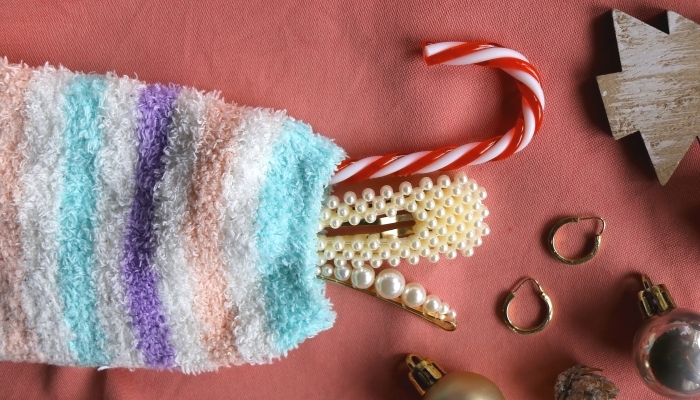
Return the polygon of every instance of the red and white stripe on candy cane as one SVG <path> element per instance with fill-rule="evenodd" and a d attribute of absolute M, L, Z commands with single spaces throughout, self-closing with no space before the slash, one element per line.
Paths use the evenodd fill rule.
<path fill-rule="evenodd" d="M 467 166 L 506 158 L 526 147 L 541 126 L 545 101 L 541 83 L 541 78 L 535 67 L 519 52 L 488 42 L 443 42 L 437 43 L 423 42 L 423 57 L 429 66 L 438 64 L 451 65 L 477 65 L 500 69 L 514 78 L 522 96 L 522 109 L 514 127 L 503 135 L 494 137 L 481 142 L 470 143 L 460 146 L 447 146 L 435 150 L 404 154 L 394 153 L 381 156 L 373 156 L 358 160 L 346 159 L 338 167 L 330 182 L 332 184 L 345 181 L 352 182 L 387 176 L 402 176 L 414 174 L 457 169 Z"/>

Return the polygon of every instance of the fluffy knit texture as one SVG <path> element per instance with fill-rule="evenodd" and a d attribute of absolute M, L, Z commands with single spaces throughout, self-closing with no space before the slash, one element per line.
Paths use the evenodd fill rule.
<path fill-rule="evenodd" d="M 146 84 L 127 77 L 78 74 L 48 66 L 34 69 L 0 60 L 0 229 L 0 359 L 64 365 L 172 369 L 194 374 L 234 364 L 271 362 L 331 325 L 335 317 L 321 281 L 315 278 L 316 232 L 323 194 L 334 170 L 344 156 L 340 148 L 283 112 L 226 104 L 218 95 L 172 85 Z"/>

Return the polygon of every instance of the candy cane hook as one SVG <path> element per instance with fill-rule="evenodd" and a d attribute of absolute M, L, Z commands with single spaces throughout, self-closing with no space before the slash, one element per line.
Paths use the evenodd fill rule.
<path fill-rule="evenodd" d="M 375 156 L 357 160 L 347 159 L 340 164 L 330 183 L 333 184 L 345 181 L 352 182 L 387 176 L 401 176 L 438 171 L 459 169 L 467 165 L 477 165 L 485 162 L 504 159 L 526 147 L 541 126 L 545 101 L 539 73 L 533 65 L 519 52 L 488 42 L 445 42 L 435 43 L 423 42 L 423 58 L 429 66 L 438 64 L 451 65 L 477 65 L 500 69 L 514 78 L 522 96 L 522 108 L 514 127 L 503 135 L 494 137 L 481 142 L 470 143 L 460 146 L 447 146 L 435 150 L 404 154 L 394 153 L 382 156 Z"/>

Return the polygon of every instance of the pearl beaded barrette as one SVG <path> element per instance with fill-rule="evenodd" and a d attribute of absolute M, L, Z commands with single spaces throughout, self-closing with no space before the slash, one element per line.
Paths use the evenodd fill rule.
<path fill-rule="evenodd" d="M 392 267 L 397 267 L 403 258 L 414 266 L 421 258 L 426 258 L 432 263 L 438 262 L 442 254 L 448 259 L 455 259 L 460 252 L 467 257 L 474 255 L 474 248 L 482 245 L 482 238 L 491 232 L 483 220 L 490 214 L 483 202 L 487 195 L 485 190 L 463 173 L 458 173 L 453 181 L 446 175 L 438 177 L 436 186 L 428 176 L 421 179 L 418 187 L 414 187 L 408 182 L 400 183 L 397 193 L 389 186 L 382 187 L 378 196 L 372 189 L 364 189 L 360 198 L 353 192 L 346 192 L 342 200 L 332 195 L 326 198 L 326 205 L 322 208 L 320 230 L 318 237 L 318 276 L 322 279 L 358 289 L 402 307 L 447 330 L 456 330 L 456 311 L 434 295 L 428 295 L 424 287 L 417 283 L 406 283 L 402 273 L 392 268 L 383 270 L 375 275 L 374 269 L 379 268 L 385 261 Z M 341 230 L 358 226 L 366 227 L 379 226 L 383 230 L 373 233 L 342 234 Z"/>
<path fill-rule="evenodd" d="M 384 269 L 377 274 L 373 271 L 385 262 L 396 268 L 403 258 L 415 266 L 423 257 L 434 263 L 442 257 L 454 259 L 461 253 L 469 258 L 491 230 L 483 221 L 489 212 L 482 202 L 486 197 L 486 191 L 460 172 L 453 182 L 446 176 L 439 177 L 435 186 L 429 177 L 423 178 L 416 189 L 407 182 L 401 183 L 396 194 L 390 186 L 383 186 L 377 196 L 372 189 L 364 189 L 359 197 L 353 192 L 346 192 L 342 200 L 335 196 L 328 196 L 322 210 L 318 238 L 318 260 L 317 277 L 359 290 L 394 304 L 447 330 L 456 330 L 456 311 L 433 294 L 428 295 L 424 287 L 417 283 L 406 283 L 402 274 L 395 268 Z M 541 126 L 545 101 L 539 73 L 522 54 L 490 42 L 454 42 L 426 43 L 422 44 L 426 64 L 468 65 L 473 64 L 500 69 L 514 78 L 522 96 L 521 111 L 514 127 L 504 134 L 484 141 L 407 154 L 395 153 L 356 160 L 346 159 L 337 169 L 330 183 L 361 181 L 365 179 L 449 170 L 506 158 L 526 147 Z M 340 234 L 334 231 L 359 226 L 378 225 L 385 228 L 378 232 Z"/>

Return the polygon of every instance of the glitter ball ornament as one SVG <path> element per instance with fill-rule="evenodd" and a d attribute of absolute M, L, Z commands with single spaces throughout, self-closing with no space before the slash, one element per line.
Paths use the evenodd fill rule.
<path fill-rule="evenodd" d="M 700 397 L 700 314 L 695 311 L 677 307 L 665 285 L 653 285 L 647 275 L 642 275 L 644 290 L 638 293 L 639 306 L 645 320 L 635 336 L 633 352 L 636 365 L 645 383 L 658 394 L 673 399 L 692 399 Z"/>
<path fill-rule="evenodd" d="M 619 393 L 619 389 L 610 381 L 606 378 L 595 373 L 601 371 L 600 369 L 592 368 L 581 365 L 577 365 L 570 368 L 559 375 L 555 387 L 555 400 L 611 400 L 616 399 Z"/>

